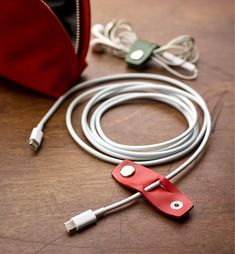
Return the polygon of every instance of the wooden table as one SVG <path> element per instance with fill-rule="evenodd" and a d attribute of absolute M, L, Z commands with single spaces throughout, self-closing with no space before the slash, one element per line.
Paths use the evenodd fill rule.
<path fill-rule="evenodd" d="M 196 81 L 187 82 L 203 96 L 207 102 L 212 115 L 214 128 L 207 150 L 199 162 L 193 166 L 191 171 L 174 180 L 178 187 L 188 195 L 196 206 L 186 220 L 180 222 L 164 217 L 143 200 L 128 208 L 100 220 L 98 224 L 70 237 L 66 232 L 63 223 L 72 216 L 89 208 L 95 209 L 128 196 L 130 192 L 119 185 L 113 180 L 110 173 L 114 166 L 94 158 L 78 147 L 68 135 L 64 120 L 67 102 L 59 110 L 51 120 L 47 128 L 42 149 L 37 153 L 32 152 L 28 144 L 28 138 L 31 130 L 52 104 L 53 100 L 1 79 L 0 94 L 0 253 L 41 253 L 77 253 L 81 254 L 108 253 L 148 254 L 209 253 L 233 254 L 234 194 L 233 189 L 234 149 L 233 145 L 234 121 L 233 109 L 234 61 L 233 40 L 234 36 L 233 25 L 233 1 L 227 0 L 206 1 L 200 0 L 187 1 L 153 0 L 137 1 L 133 0 L 119 1 L 92 0 L 92 22 L 104 23 L 114 18 L 126 18 L 131 21 L 140 37 L 163 43 L 180 34 L 190 34 L 195 37 L 200 51 L 199 76 Z M 146 102 L 142 103 L 124 105 L 113 109 L 106 114 L 102 122 L 104 129 L 108 136 L 117 141 L 129 144 L 144 144 L 161 141 L 175 136 L 185 129 L 185 121 L 181 115 L 173 109 L 163 104 Z M 88 58 L 89 65 L 84 74 L 84 80 L 108 74 L 131 72 L 122 61 L 107 55 L 94 55 L 90 52 Z M 176 162 L 169 165 L 154 167 L 159 173 L 166 174 L 177 166 L 180 162 Z M 166 71 L 153 68 L 145 71 L 169 75 Z M 76 110 L 74 118 L 78 130 L 79 126 L 78 120 L 81 110 Z"/>

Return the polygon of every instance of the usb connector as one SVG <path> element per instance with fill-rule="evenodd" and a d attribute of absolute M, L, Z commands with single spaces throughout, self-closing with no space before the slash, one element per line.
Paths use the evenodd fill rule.
<path fill-rule="evenodd" d="M 43 136 L 43 131 L 40 129 L 42 128 L 36 127 L 34 128 L 33 129 L 31 133 L 31 135 L 29 139 L 29 144 L 32 146 L 33 150 L 37 151 L 39 148 L 41 144 Z"/>
<path fill-rule="evenodd" d="M 92 210 L 88 210 L 78 215 L 73 217 L 68 221 L 64 223 L 64 224 L 66 228 L 69 233 L 73 233 L 89 225 L 97 222 L 97 218 L 93 211 Z"/>

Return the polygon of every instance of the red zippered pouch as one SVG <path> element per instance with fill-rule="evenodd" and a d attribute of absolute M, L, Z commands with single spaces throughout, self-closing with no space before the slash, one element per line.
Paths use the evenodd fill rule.
<path fill-rule="evenodd" d="M 88 0 L 63 0 L 59 1 L 51 0 L 26 0 L 22 1 L 16 0 L 0 0 L 0 76 L 4 77 L 8 79 L 51 96 L 57 97 L 63 94 L 66 90 L 77 82 L 80 75 L 86 66 L 85 58 L 88 50 L 90 35 L 90 8 Z"/>

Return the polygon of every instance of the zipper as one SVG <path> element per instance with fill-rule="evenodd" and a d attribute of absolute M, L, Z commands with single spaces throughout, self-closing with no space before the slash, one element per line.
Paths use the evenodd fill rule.
<path fill-rule="evenodd" d="M 76 0 L 76 22 L 75 20 L 76 24 L 76 33 L 75 31 L 76 35 L 74 48 L 75 50 L 75 54 L 78 54 L 79 53 L 80 45 L 80 0 Z M 55 14 L 51 9 L 49 5 L 43 0 L 40 1 L 49 9 L 49 10 L 57 20 L 61 23 L 57 16 Z"/>
<path fill-rule="evenodd" d="M 75 53 L 78 54 L 80 46 L 80 0 L 76 0 L 76 33 L 75 48 Z"/>

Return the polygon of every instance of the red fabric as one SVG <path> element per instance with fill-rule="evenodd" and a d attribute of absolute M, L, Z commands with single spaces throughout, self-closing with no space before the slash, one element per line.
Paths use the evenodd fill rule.
<path fill-rule="evenodd" d="M 134 189 L 135 190 L 141 192 L 144 197 L 156 208 L 165 214 L 174 217 L 178 218 L 184 215 L 192 209 L 193 205 L 191 201 L 179 190 L 168 180 L 164 177 L 153 171 L 147 168 L 130 161 L 125 160 L 114 169 L 112 173 L 113 177 L 121 184 L 128 188 Z M 131 176 L 125 177 L 120 174 L 120 170 L 126 165 L 129 165 L 135 167 L 135 173 Z M 161 186 L 150 191 L 144 191 L 145 187 L 157 181 L 160 180 Z M 179 201 L 183 203 L 183 207 L 179 209 L 172 209 L 171 204 L 175 201 Z"/>
<path fill-rule="evenodd" d="M 90 9 L 88 0 L 81 0 L 80 12 L 81 14 L 81 36 L 82 40 L 80 50 L 78 55 L 76 55 L 71 39 L 67 33 L 63 26 L 51 10 L 40 0 L 26 0 L 22 1 L 16 0 L 1 0 L 0 5 L 0 75 L 6 78 L 33 89 L 52 96 L 57 97 L 64 93 L 69 87 L 75 84 L 86 65 L 85 60 L 88 48 L 90 35 Z"/>

